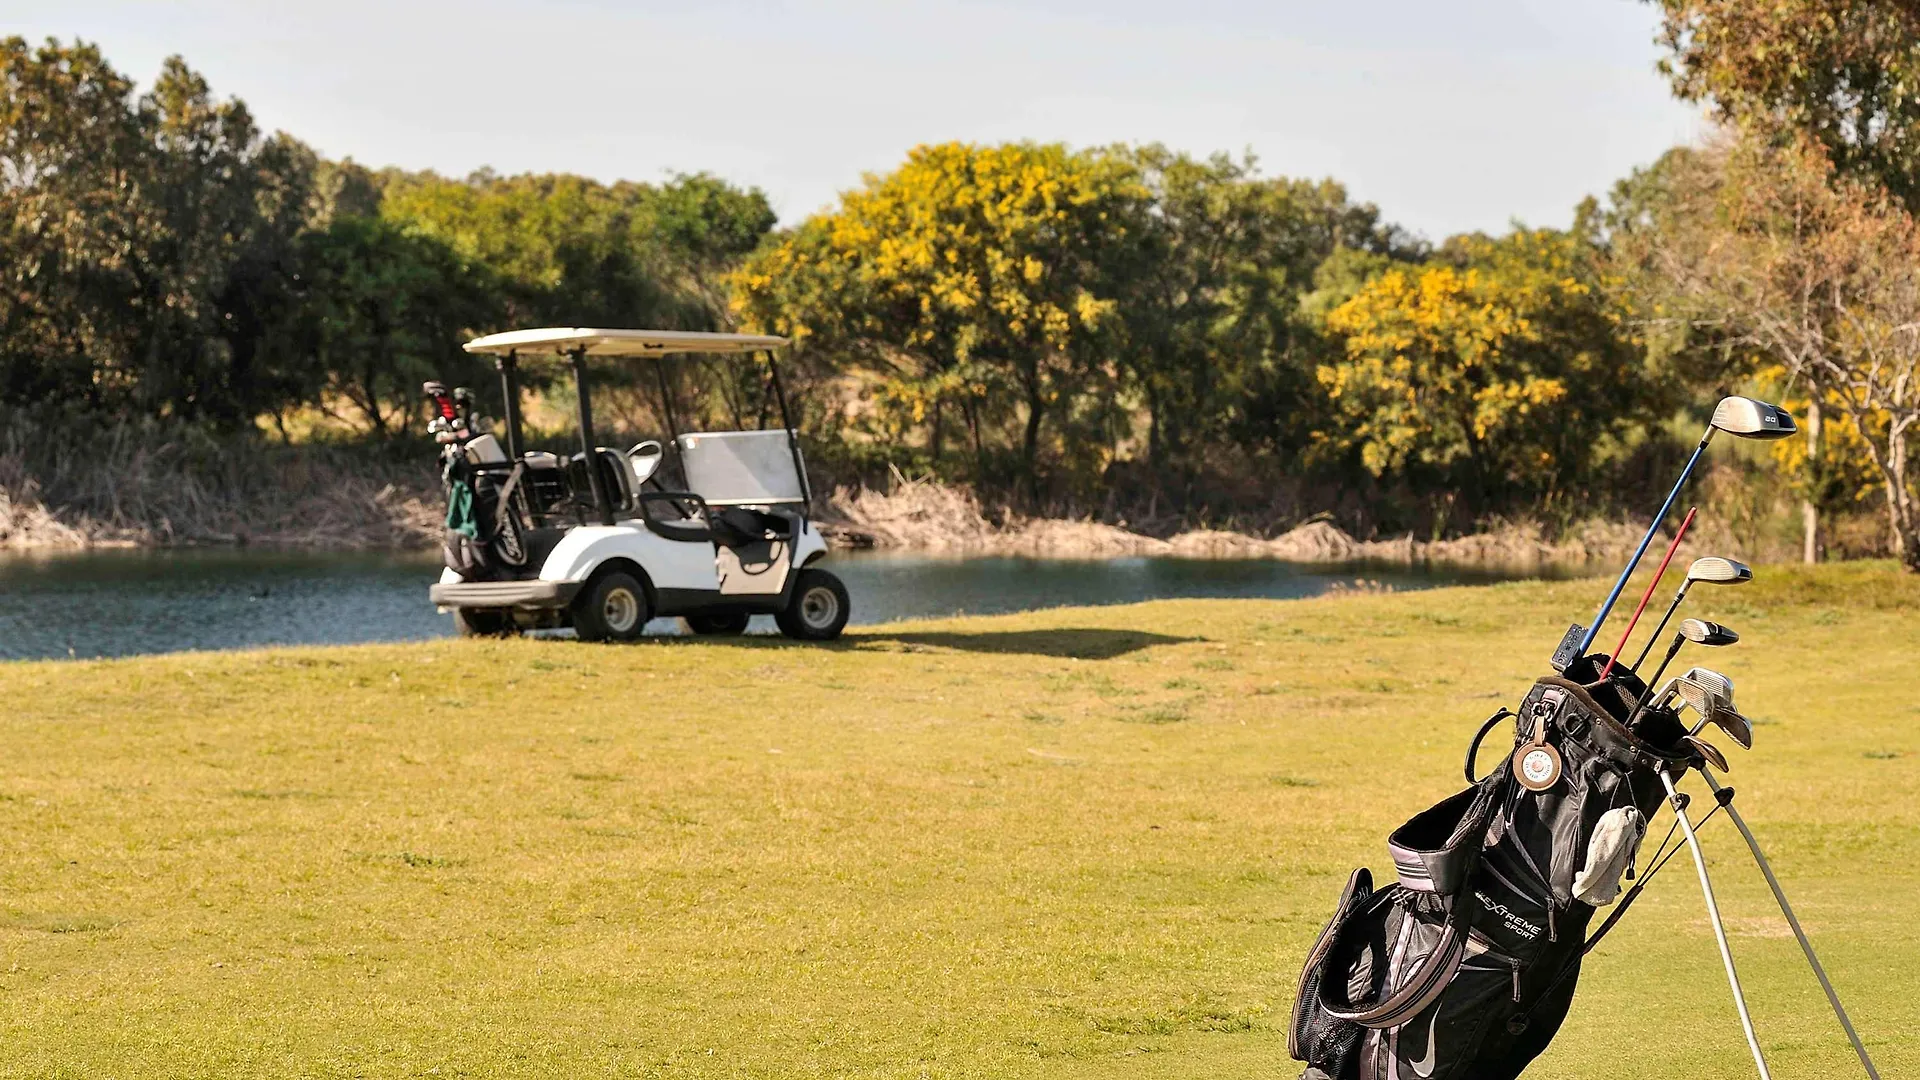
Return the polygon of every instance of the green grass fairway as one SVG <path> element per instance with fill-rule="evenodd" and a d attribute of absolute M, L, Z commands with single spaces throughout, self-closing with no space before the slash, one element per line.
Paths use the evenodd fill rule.
<path fill-rule="evenodd" d="M 1569 621 L 1589 617 L 1605 583 L 1581 581 L 1288 602 L 1171 602 L 867 628 L 832 648 L 758 639 L 596 647 L 565 641 L 459 642 L 0 665 L 0 1075 L 23 1077 L 1292 1077 L 1283 1028 L 1300 959 L 1353 865 L 1387 866 L 1384 835 L 1409 814 L 1460 788 L 1463 745 L 1481 719 L 1522 695 Z M 1735 648 L 1681 657 L 1725 669 L 1759 725 L 1754 752 L 1730 751 L 1741 800 L 1888 1078 L 1920 1075 L 1920 586 L 1883 565 L 1763 570 L 1754 586 L 1696 590 L 1691 613 L 1722 619 L 1745 635 Z M 1571 1018 L 1530 1078 L 1751 1077 L 1690 864 L 1683 855 L 1592 958 Z M 1704 834 L 1764 1043 L 1780 1079 L 1849 1076 L 1853 1060 L 1736 833 L 1718 820 Z"/>

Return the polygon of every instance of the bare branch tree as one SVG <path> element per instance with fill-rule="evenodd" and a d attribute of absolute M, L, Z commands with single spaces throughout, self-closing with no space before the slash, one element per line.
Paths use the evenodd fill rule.
<path fill-rule="evenodd" d="M 1675 180 L 1665 222 L 1635 238 L 1635 257 L 1664 285 L 1663 317 L 1714 328 L 1728 346 L 1760 352 L 1775 360 L 1818 401 L 1830 402 L 1847 414 L 1862 437 L 1882 481 L 1894 551 L 1906 569 L 1920 573 L 1920 500 L 1915 497 L 1909 442 L 1920 415 L 1920 227 L 1908 211 L 1876 188 L 1836 175 L 1818 149 L 1806 144 L 1782 146 L 1751 138 L 1727 136 L 1713 142 Z"/>

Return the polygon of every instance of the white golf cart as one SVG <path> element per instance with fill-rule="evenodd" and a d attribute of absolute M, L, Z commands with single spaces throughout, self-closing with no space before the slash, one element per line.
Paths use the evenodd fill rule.
<path fill-rule="evenodd" d="M 812 565 L 827 554 L 826 544 L 808 518 L 811 488 L 772 352 L 788 342 L 773 336 L 620 329 L 544 328 L 494 334 L 466 342 L 466 352 L 495 356 L 505 401 L 505 443 L 472 429 L 470 395 L 427 385 L 442 412 L 433 429 L 441 442 L 450 502 L 447 565 L 430 598 L 467 635 L 512 633 L 523 629 L 571 626 L 583 640 L 631 640 L 653 616 L 680 616 L 695 634 L 739 635 L 753 614 L 771 614 L 787 637 L 826 641 L 839 636 L 851 612 L 846 590 L 836 575 Z M 663 373 L 659 376 L 669 440 L 641 442 L 624 453 L 595 445 L 587 371 L 588 357 L 660 359 L 673 354 L 727 354 L 748 357 L 762 353 L 782 423 L 780 430 L 678 433 Z M 520 361 L 550 356 L 570 361 L 577 395 L 581 452 L 567 457 L 522 449 L 518 373 Z M 682 483 L 670 488 L 661 483 L 669 455 Z"/>

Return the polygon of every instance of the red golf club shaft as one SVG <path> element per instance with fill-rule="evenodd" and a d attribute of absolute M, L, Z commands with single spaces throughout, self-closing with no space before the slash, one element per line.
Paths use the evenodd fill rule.
<path fill-rule="evenodd" d="M 1635 610 L 1619 643 L 1612 652 L 1600 675 L 1602 682 L 1607 677 L 1656 589 L 1697 512 L 1697 507 L 1691 507 L 1676 532 L 1654 576 Z"/>

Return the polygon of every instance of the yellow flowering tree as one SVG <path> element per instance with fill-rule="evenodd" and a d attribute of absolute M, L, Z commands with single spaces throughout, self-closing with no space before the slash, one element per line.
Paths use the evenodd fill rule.
<path fill-rule="evenodd" d="M 900 168 L 844 195 L 838 208 L 808 220 L 754 258 L 734 277 L 735 309 L 746 323 L 791 335 L 804 346 L 861 362 L 884 380 L 878 403 L 900 420 L 929 423 L 931 449 L 938 458 L 946 412 L 958 411 L 983 466 L 999 429 L 1015 449 L 1022 477 L 1036 483 L 1047 424 L 1066 421 L 1075 402 L 1098 400 L 1115 379 L 1104 341 L 1116 308 L 1105 279 L 1147 196 L 1128 164 L 1111 155 L 1029 143 L 987 146 L 954 143 L 915 148 Z"/>
<path fill-rule="evenodd" d="M 1334 416 L 1320 438 L 1356 453 L 1374 476 L 1408 475 L 1449 485 L 1470 508 L 1484 506 L 1503 495 L 1563 493 L 1587 472 L 1604 437 L 1641 417 L 1653 396 L 1638 347 L 1594 279 L 1580 241 L 1565 232 L 1521 230 L 1498 240 L 1475 236 L 1456 240 L 1435 260 L 1421 267 L 1388 269 L 1326 315 L 1327 328 L 1344 343 L 1340 355 L 1317 368 Z"/>

